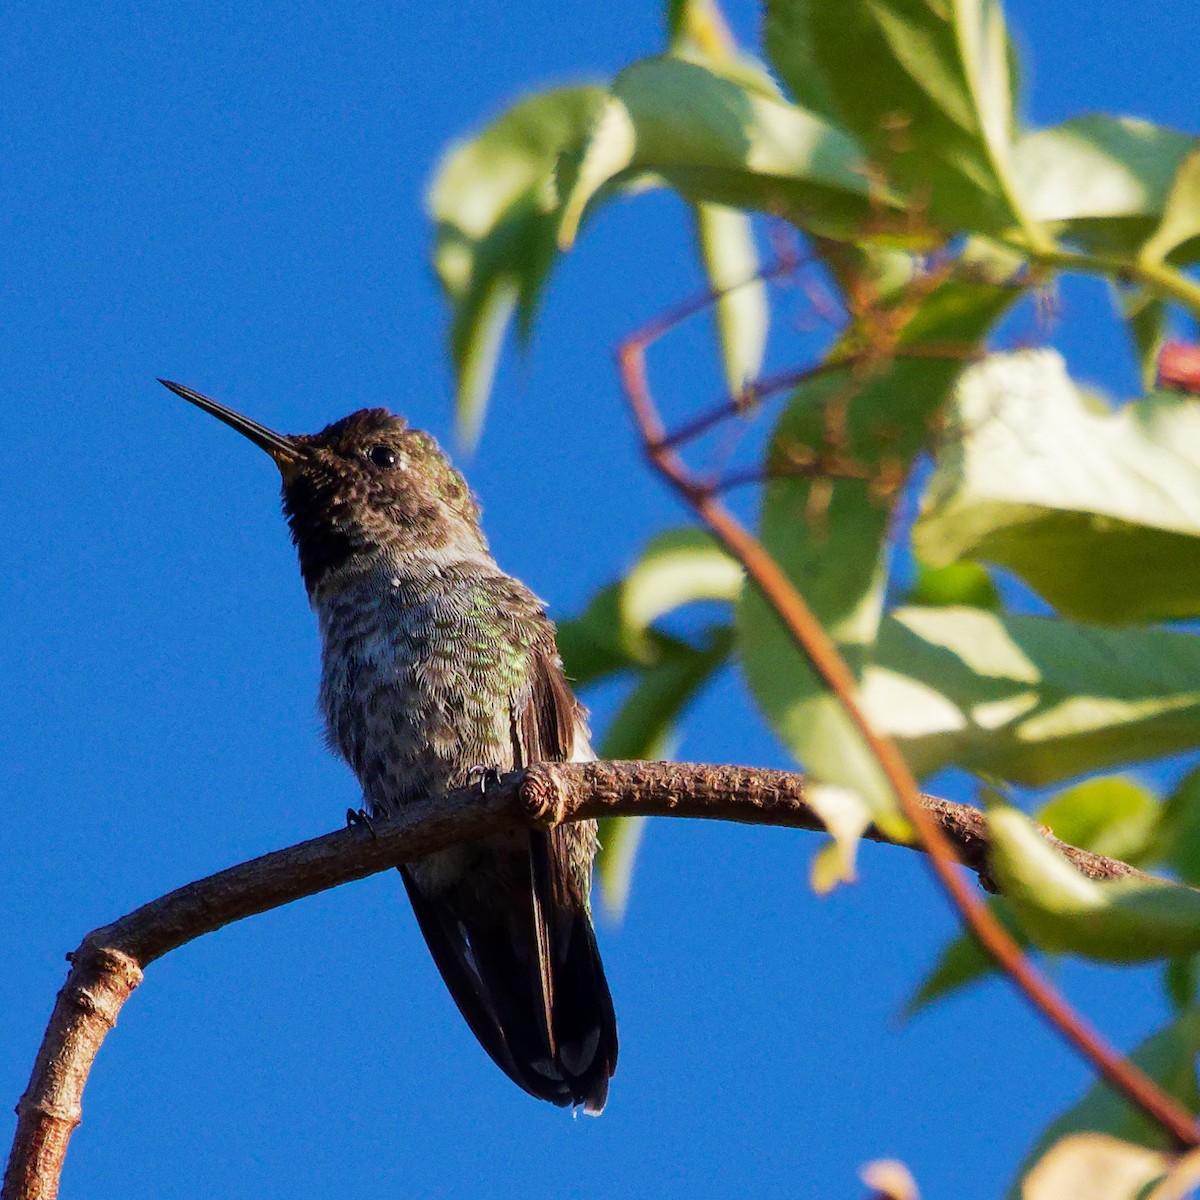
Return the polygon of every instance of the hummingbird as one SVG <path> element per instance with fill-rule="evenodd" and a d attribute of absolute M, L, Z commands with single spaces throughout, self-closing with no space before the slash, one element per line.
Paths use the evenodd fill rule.
<path fill-rule="evenodd" d="M 386 819 L 409 803 L 466 786 L 483 773 L 514 770 L 539 761 L 592 760 L 586 715 L 565 677 L 552 622 L 531 590 L 498 567 L 480 526 L 480 505 L 434 438 L 383 408 L 360 409 L 311 435 L 282 435 L 187 387 L 160 379 L 169 390 L 230 426 L 272 457 L 282 477 L 282 505 L 298 554 L 300 571 L 319 624 L 322 660 L 319 700 L 328 744 L 358 776 L 370 818 Z M 487 1053 L 516 1084 L 535 1097 L 597 1115 L 604 1107 L 618 1052 L 616 1021 L 590 913 L 591 868 L 597 847 L 596 824 L 587 820 L 544 831 L 512 831 L 442 850 L 399 866 L 419 927 L 459 1011 Z"/>

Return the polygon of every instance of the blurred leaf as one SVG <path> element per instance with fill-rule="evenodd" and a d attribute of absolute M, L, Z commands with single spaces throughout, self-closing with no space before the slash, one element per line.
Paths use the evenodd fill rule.
<path fill-rule="evenodd" d="M 1136 351 L 1140 368 L 1140 378 L 1143 389 L 1150 390 L 1156 386 L 1158 374 L 1159 356 L 1166 341 L 1168 308 L 1165 302 L 1147 290 L 1126 288 L 1120 292 L 1120 306 Z"/>
<path fill-rule="evenodd" d="M 1136 864 L 1146 856 L 1155 838 L 1161 807 L 1151 792 L 1128 777 L 1116 775 L 1091 779 L 1061 791 L 1045 803 L 1037 815 L 1038 822 L 1049 827 L 1058 838 L 1072 845 L 1109 857 Z"/>
<path fill-rule="evenodd" d="M 619 612 L 625 644 L 636 653 L 642 646 L 644 635 L 655 620 L 686 604 L 706 600 L 733 602 L 740 593 L 743 581 L 742 567 L 705 530 L 690 526 L 667 531 L 653 538 L 620 587 Z"/>
<path fill-rule="evenodd" d="M 748 83 L 731 68 L 713 69 L 671 56 L 639 61 L 618 75 L 602 118 L 596 123 L 566 199 L 559 239 L 564 248 L 572 243 L 585 208 L 603 186 L 615 178 L 650 173 L 694 203 L 706 202 L 772 212 L 804 228 L 833 237 L 856 235 L 869 221 L 878 226 L 894 202 L 886 191 L 872 187 L 863 173 L 861 152 L 841 131 L 770 93 L 768 80 L 758 87 Z"/>
<path fill-rule="evenodd" d="M 761 370 L 769 323 L 769 310 L 766 284 L 758 275 L 760 266 L 750 218 L 736 209 L 700 203 L 696 208 L 697 236 L 710 287 L 716 296 L 714 310 L 727 385 L 731 395 L 740 395 L 747 383 L 757 377 Z"/>
<path fill-rule="evenodd" d="M 1124 1141 L 1155 1149 L 1168 1148 L 1168 1138 L 1160 1127 L 1134 1108 L 1105 1082 L 1094 1084 L 1081 1101 L 1053 1122 L 1043 1133 L 1021 1168 L 1019 1178 L 1023 1177 L 1051 1146 L 1070 1134 L 1089 1131 L 1109 1134 Z M 1194 1114 L 1200 1106 L 1200 1092 L 1197 1088 L 1196 1057 L 1200 1049 L 1200 1010 L 1192 1010 L 1151 1037 L 1129 1056 L 1132 1062 Z M 1020 1184 L 1016 1182 L 1009 1194 L 1009 1200 L 1021 1200 Z"/>
<path fill-rule="evenodd" d="M 654 622 L 680 606 L 703 600 L 731 601 L 737 598 L 742 582 L 741 567 L 720 548 L 710 534 L 696 527 L 688 526 L 666 531 L 651 540 L 625 578 L 601 589 L 580 616 L 558 623 L 558 645 L 568 677 L 581 686 L 615 673 L 659 663 L 664 645 L 678 644 L 651 629 Z"/>
<path fill-rule="evenodd" d="M 810 869 L 810 885 L 817 896 L 826 894 L 840 883 L 854 882 L 856 875 L 856 853 L 859 840 L 873 820 L 872 810 L 857 792 L 838 786 L 818 782 L 809 788 L 806 798 L 809 805 L 819 817 L 830 837 L 814 854 Z"/>
<path fill-rule="evenodd" d="M 1164 207 L 1161 223 L 1142 248 L 1139 257 L 1144 262 L 1160 262 L 1191 240 L 1200 237 L 1200 149 L 1193 149 L 1180 165 Z"/>
<path fill-rule="evenodd" d="M 1172 959 L 1165 966 L 1163 976 L 1164 989 L 1176 1012 L 1184 1012 L 1195 1005 L 1200 977 L 1200 957 L 1194 954 Z"/>
<path fill-rule="evenodd" d="M 1027 1173 L 1021 1191 L 1021 1200 L 1137 1200 L 1146 1186 L 1164 1174 L 1170 1161 L 1165 1154 L 1100 1133 L 1071 1134 L 1056 1142 Z"/>
<path fill-rule="evenodd" d="M 888 615 L 882 624 L 874 662 L 865 676 L 863 703 L 876 728 L 896 739 L 914 771 L 921 776 L 950 763 L 1030 786 L 1042 786 L 1088 772 L 1186 750 L 1200 745 L 1200 640 L 1193 635 L 1158 629 L 1111 630 L 1048 618 L 989 613 L 970 608 L 903 608 Z"/>
<path fill-rule="evenodd" d="M 1035 825 L 1017 809 L 997 803 L 988 809 L 992 869 L 1021 925 L 1036 945 L 1046 950 L 1073 952 L 1101 962 L 1142 962 L 1200 950 L 1200 891 L 1165 880 L 1126 879 L 1098 882 L 1087 877 L 1041 835 Z"/>
<path fill-rule="evenodd" d="M 995 233 L 1021 226 L 1033 242 L 1043 240 L 1022 212 L 1011 174 L 1013 104 L 1012 55 L 1000 5 L 992 0 L 956 0 L 952 5 L 930 0 L 843 0 L 838 5 L 801 0 L 769 0 L 768 49 L 788 82 L 821 105 L 828 94 L 846 126 L 860 138 L 879 177 L 910 191 L 914 205 L 944 230 Z M 807 85 L 797 78 L 812 60 L 817 70 Z"/>
<path fill-rule="evenodd" d="M 812 0 L 792 0 L 787 3 L 767 2 L 764 35 L 765 49 L 770 62 L 786 85 L 796 103 L 833 124 L 839 124 L 841 119 L 834 98 L 815 58 L 809 26 L 809 18 Z"/>
<path fill-rule="evenodd" d="M 939 566 L 967 556 L 998 563 L 1016 572 L 1060 610 L 1084 620 L 1114 622 L 1187 617 L 1200 612 L 1200 404 L 1155 394 L 1114 412 L 1101 412 L 1073 385 L 1057 352 L 1041 350 L 992 355 L 962 377 L 955 403 L 956 436 L 942 446 L 922 514 L 914 529 L 914 546 L 922 559 Z"/>
<path fill-rule="evenodd" d="M 893 505 L 915 455 L 927 441 L 929 427 L 962 367 L 961 358 L 951 357 L 894 357 L 870 371 L 855 365 L 829 370 L 795 391 L 781 416 L 768 447 L 768 464 L 833 462 L 826 477 L 774 477 L 765 488 L 761 528 L 763 544 L 801 592 L 854 671 L 861 671 L 875 641 L 884 593 L 886 542 Z M 879 767 L 844 712 L 798 652 L 788 632 L 756 588 L 746 588 L 739 606 L 737 624 L 742 663 L 753 695 L 775 731 L 816 780 L 856 791 L 876 820 L 894 820 L 893 798 Z M 931 343 L 970 351 L 1012 298 L 1010 291 L 975 284 L 944 283 L 928 296 L 901 334 L 901 350 Z"/>
<path fill-rule="evenodd" d="M 598 593 L 580 616 L 557 623 L 557 643 L 567 677 L 579 688 L 607 676 L 636 667 L 639 661 L 625 644 L 620 607 L 621 583 L 607 585 Z"/>
<path fill-rule="evenodd" d="M 1200 767 L 1191 771 L 1178 785 L 1166 802 L 1160 824 L 1157 852 L 1165 863 L 1185 882 L 1200 887 Z"/>
<path fill-rule="evenodd" d="M 1197 1188 L 1200 1184 L 1200 1150 L 1193 1148 L 1174 1160 L 1165 1177 L 1151 1191 L 1139 1194 L 1137 1200 L 1194 1200 Z"/>
<path fill-rule="evenodd" d="M 454 310 L 449 339 L 457 383 L 457 411 L 460 436 L 471 444 L 477 439 L 484 417 L 500 346 L 515 312 L 523 336 L 529 335 L 541 292 L 555 256 L 559 203 L 554 184 L 556 165 L 561 153 L 580 149 L 607 96 L 600 87 L 574 87 L 548 92 L 517 104 L 476 137 L 451 147 L 440 163 L 428 195 L 428 208 L 437 230 L 433 264 Z"/>
<path fill-rule="evenodd" d="M 870 1200 L 920 1200 L 920 1194 L 913 1176 L 905 1164 L 897 1160 L 885 1159 L 867 1163 L 860 1171 L 860 1177 L 865 1185 L 872 1189 L 873 1195 Z"/>
<path fill-rule="evenodd" d="M 934 966 L 905 1006 L 902 1016 L 910 1018 L 931 1004 L 971 984 L 997 972 L 995 962 L 970 932 L 962 932 L 943 947 Z M 988 897 L 987 904 L 993 914 L 1021 946 L 1027 946 L 1029 942 L 1004 899 L 1000 897 Z"/>
<path fill-rule="evenodd" d="M 1093 114 L 1067 121 L 1059 126 L 1026 134 L 1017 142 L 1014 160 L 1021 195 L 1030 213 L 1040 221 L 1053 223 L 1061 234 L 1085 249 L 1096 252 L 1132 253 L 1156 230 L 1181 163 L 1200 143 L 1190 135 L 1135 119 Z"/>
<path fill-rule="evenodd" d="M 976 562 L 960 561 L 937 567 L 918 562 L 916 580 L 909 598 L 910 603 L 931 606 L 963 605 L 991 610 L 1000 608 L 1000 597 L 987 570 Z"/>
<path fill-rule="evenodd" d="M 727 660 L 734 640 L 731 628 L 718 627 L 710 631 L 702 648 L 664 639 L 657 663 L 641 670 L 638 681 L 615 715 L 598 749 L 600 758 L 657 760 L 671 756 L 675 732 L 680 716 L 715 670 Z M 607 818 L 600 822 L 601 848 L 595 862 L 606 910 L 613 916 L 621 916 L 627 903 L 635 859 L 643 831 L 643 818 Z"/>
<path fill-rule="evenodd" d="M 669 0 L 667 7 L 667 25 L 668 39 L 673 53 L 694 53 L 719 61 L 729 59 L 737 54 L 737 45 L 716 0 Z"/>
<path fill-rule="evenodd" d="M 607 759 L 656 759 L 671 738 L 675 723 L 683 709 L 714 670 L 727 660 L 732 646 L 732 630 L 722 626 L 710 629 L 701 647 L 663 637 L 657 662 L 641 671 L 636 685 L 611 722 L 600 746 L 600 757 Z"/>

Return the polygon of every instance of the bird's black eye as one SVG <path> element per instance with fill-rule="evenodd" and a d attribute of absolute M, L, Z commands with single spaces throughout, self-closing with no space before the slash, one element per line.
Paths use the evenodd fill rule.
<path fill-rule="evenodd" d="M 367 456 L 371 463 L 380 469 L 388 469 L 394 467 L 397 462 L 397 456 L 394 450 L 385 445 L 376 445 L 369 450 Z"/>

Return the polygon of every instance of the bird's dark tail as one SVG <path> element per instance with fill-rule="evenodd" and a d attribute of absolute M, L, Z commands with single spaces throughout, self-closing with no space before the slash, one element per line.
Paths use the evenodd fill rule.
<path fill-rule="evenodd" d="M 615 1014 L 585 899 L 571 894 L 556 866 L 554 832 L 529 834 L 529 886 L 500 905 L 485 905 L 470 884 L 429 896 L 406 868 L 401 869 L 417 920 L 439 971 L 470 1028 L 495 1062 L 526 1092 L 561 1106 L 582 1105 L 587 1113 L 598 1114 L 605 1104 L 618 1050 Z"/>

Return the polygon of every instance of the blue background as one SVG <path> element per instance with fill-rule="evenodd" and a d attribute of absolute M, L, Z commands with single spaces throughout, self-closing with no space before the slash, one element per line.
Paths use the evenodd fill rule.
<path fill-rule="evenodd" d="M 442 304 L 429 272 L 422 191 L 441 149 L 540 83 L 603 77 L 663 43 L 657 6 L 619 0 L 600 6 L 485 0 L 466 6 L 105 4 L 62 6 L 9 3 L 0 51 L 0 387 L 4 391 L 0 443 L 0 749 L 5 797 L 0 813 L 0 1099 L 6 1111 L 22 1091 L 69 950 L 92 928 L 185 881 L 333 827 L 358 799 L 351 776 L 322 749 L 314 708 L 318 641 L 277 506 L 275 469 L 261 455 L 157 386 L 156 374 L 182 380 L 287 431 L 310 431 L 360 405 L 386 404 L 445 439 L 452 435 Z M 989 984 L 901 1028 L 896 1014 L 954 924 L 917 855 L 867 846 L 860 884 L 819 901 L 805 885 L 812 835 L 673 821 L 649 829 L 626 921 L 600 929 L 622 1029 L 622 1061 L 604 1117 L 579 1121 L 521 1095 L 484 1057 L 450 1003 L 390 873 L 221 930 L 153 965 L 98 1057 L 68 1161 L 63 1196 L 737 1196 L 859 1196 L 856 1167 L 883 1154 L 907 1160 L 929 1198 L 998 1195 L 1036 1132 L 1088 1084 L 1086 1071 L 1001 984 Z M 641 464 L 615 385 L 610 350 L 619 336 L 699 284 L 678 201 L 650 195 L 605 211 L 554 280 L 531 356 L 506 360 L 480 452 L 465 462 L 500 562 L 568 615 L 682 512 Z M 1195 0 L 1137 6 L 1021 1 L 1009 6 L 1025 55 L 1027 111 L 1040 124 L 1098 108 L 1188 127 L 1194 123 Z M 732 673 L 716 681 L 689 721 L 679 757 L 786 765 Z M 1070 284 L 1056 341 L 1082 377 L 1128 390 L 1135 372 L 1099 284 Z M 1059 978 L 1119 1044 L 1132 1045 L 1166 1016 L 1154 975 L 1064 966 Z M 715 392 L 717 375 L 685 358 L 663 385 L 682 409 Z M 729 10 L 747 40 L 758 19 L 749 3 Z"/>

